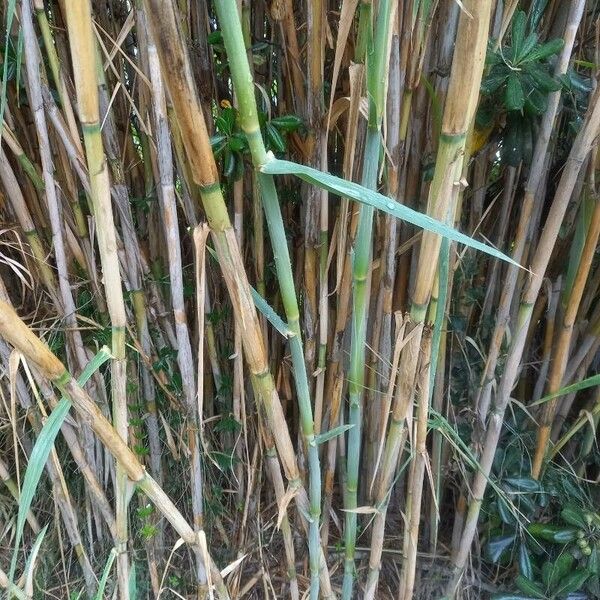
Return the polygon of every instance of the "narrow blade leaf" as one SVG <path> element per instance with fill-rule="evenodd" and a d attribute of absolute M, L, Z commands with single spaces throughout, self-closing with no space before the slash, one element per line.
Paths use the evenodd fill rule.
<path fill-rule="evenodd" d="M 309 183 L 313 184 L 334 194 L 344 197 L 348 197 L 410 223 L 416 226 L 485 253 L 495 258 L 500 259 L 516 266 L 520 266 L 508 256 L 496 249 L 457 231 L 444 223 L 401 204 L 386 196 L 357 184 L 307 166 L 274 158 L 261 166 L 261 171 L 266 174 L 275 175 L 292 174 Z"/>

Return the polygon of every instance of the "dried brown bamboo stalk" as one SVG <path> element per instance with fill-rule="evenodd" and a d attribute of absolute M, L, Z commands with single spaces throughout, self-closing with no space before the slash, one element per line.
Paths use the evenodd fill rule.
<path fill-rule="evenodd" d="M 369 573 L 364 598 L 370 600 L 376 597 L 385 535 L 385 523 L 389 498 L 393 481 L 396 474 L 399 456 L 403 450 L 406 439 L 406 421 L 411 409 L 415 391 L 415 379 L 418 369 L 421 339 L 423 334 L 423 323 L 414 325 L 408 320 L 404 335 L 402 352 L 396 376 L 396 385 L 390 417 L 390 426 L 385 440 L 375 502 L 378 512 L 375 516 L 371 536 L 369 563 Z M 382 438 L 386 435 L 387 413 L 382 421 L 380 434 Z M 405 540 L 409 540 L 406 533 Z"/>
<path fill-rule="evenodd" d="M 112 327 L 112 366 L 111 388 L 113 419 L 116 430 L 126 444 L 128 433 L 127 416 L 125 338 L 127 321 L 122 289 L 120 269 L 111 200 L 109 175 L 102 142 L 98 90 L 96 82 L 96 48 L 89 0 L 74 4 L 68 3 L 65 8 L 77 98 L 79 118 L 82 125 L 88 169 L 90 176 L 91 197 L 97 229 L 98 241 L 108 310 Z M 117 461 L 116 470 L 115 514 L 118 550 L 117 567 L 120 594 L 124 600 L 129 597 L 129 563 L 127 547 L 128 535 L 128 519 L 127 515 L 128 495 L 127 475 L 123 466 Z"/>
<path fill-rule="evenodd" d="M 595 198 L 594 208 L 577 272 L 563 317 L 561 325 L 553 346 L 553 356 L 547 382 L 547 395 L 553 394 L 562 387 L 572 339 L 574 326 L 581 300 L 588 278 L 600 234 L 600 200 Z M 532 466 L 532 476 L 537 479 L 540 475 L 546 454 L 553 422 L 558 402 L 557 397 L 549 402 L 543 407 L 537 437 L 537 444 Z"/>
<path fill-rule="evenodd" d="M 431 343 L 431 334 L 429 330 L 425 330 L 421 339 L 421 350 L 419 362 L 419 373 L 417 378 L 418 396 L 418 406 L 413 436 L 414 440 L 414 457 L 412 461 L 408 484 L 406 507 L 408 518 L 408 526 L 404 535 L 403 552 L 406 565 L 403 565 L 403 572 L 407 574 L 402 578 L 398 595 L 399 599 L 410 600 L 413 596 L 415 578 L 422 492 L 426 464 L 429 460 L 426 444 L 429 403 Z"/>
<path fill-rule="evenodd" d="M 295 501 L 303 515 L 307 514 L 308 506 L 307 494 L 301 482 L 294 449 L 278 395 L 269 368 L 260 325 L 255 309 L 235 232 L 230 221 L 219 184 L 217 171 L 209 140 L 206 126 L 193 80 L 186 51 L 183 45 L 174 6 L 169 2 L 160 2 L 156 0 L 145 0 L 147 17 L 153 33 L 164 79 L 171 96 L 186 152 L 194 185 L 199 185 L 202 201 L 211 231 L 219 263 L 231 300 L 234 313 L 241 332 L 243 347 L 257 397 L 263 408 L 272 433 L 285 474 L 291 487 L 297 490 Z M 324 597 L 332 597 L 327 566 L 321 558 L 321 582 Z"/>
<path fill-rule="evenodd" d="M 4 301 L 0 299 L 0 336 L 17 349 L 47 378 L 70 400 L 82 421 L 91 427 L 105 447 L 123 467 L 126 475 L 130 480 L 127 489 L 129 494 L 131 484 L 142 490 L 151 500 L 187 544 L 198 545 L 198 536 L 163 490 L 145 470 L 133 452 L 127 446 L 122 437 L 104 416 L 94 401 L 71 376 L 59 359 L 49 350 L 18 316 L 12 307 Z M 217 567 L 211 561 L 211 576 L 220 598 L 228 599 L 229 597 Z"/>
<path fill-rule="evenodd" d="M 583 125 L 576 138 L 564 169 L 542 233 L 533 257 L 530 275 L 521 298 L 518 323 L 512 339 L 503 375 L 500 382 L 495 401 L 495 409 L 491 415 L 488 424 L 480 462 L 480 470 L 476 473 L 471 489 L 471 499 L 459 549 L 453 559 L 455 573 L 448 588 L 448 595 L 454 596 L 465 566 L 473 539 L 476 533 L 478 516 L 501 431 L 505 411 L 518 373 L 532 314 L 562 221 L 581 169 L 596 139 L 600 125 L 600 94 L 596 92 L 590 102 L 590 106 Z"/>
<path fill-rule="evenodd" d="M 520 264 L 524 256 L 527 234 L 530 227 L 536 194 L 542 184 L 546 172 L 544 166 L 552 132 L 558 110 L 561 93 L 557 91 L 550 94 L 548 100 L 548 108 L 544 114 L 534 150 L 532 160 L 523 198 L 521 202 L 521 214 L 514 242 L 514 247 L 511 257 Z M 481 390 L 479 390 L 475 401 L 480 421 L 485 422 L 491 401 L 492 388 L 495 380 L 495 373 L 501 347 L 509 317 L 509 313 L 516 287 L 519 271 L 516 267 L 508 266 L 507 275 L 504 280 L 500 302 L 498 307 L 494 331 L 481 381 Z M 557 78 L 567 71 L 585 4 L 585 0 L 578 0 L 571 4 L 564 35 L 565 43 L 557 61 L 554 72 Z"/>
<path fill-rule="evenodd" d="M 185 308 L 183 285 L 183 271 L 175 194 L 173 171 L 173 163 L 166 110 L 166 101 L 160 73 L 160 67 L 152 36 L 149 36 L 148 51 L 148 61 L 152 87 L 158 163 L 158 175 L 160 183 L 160 191 L 159 195 L 163 216 L 169 261 L 171 297 L 177 340 L 177 360 L 181 376 L 186 413 L 187 443 L 190 450 L 192 498 L 195 531 L 201 531 L 204 526 L 203 491 L 201 453 L 199 426 L 202 415 L 198 414 L 197 394 L 191 342 Z M 196 576 L 199 588 L 198 593 L 204 595 L 206 591 L 207 577 L 201 554 L 198 550 L 196 556 L 197 569 Z"/>
<path fill-rule="evenodd" d="M 448 92 L 445 106 L 433 180 L 429 191 L 427 213 L 444 222 L 454 213 L 463 169 L 463 162 L 468 132 L 475 114 L 483 71 L 492 3 L 471 1 L 465 4 L 460 16 Z M 421 323 L 425 321 L 437 267 L 440 250 L 441 237 L 424 231 L 419 255 L 416 280 L 413 288 L 410 317 L 413 323 Z M 415 543 L 404 546 L 406 554 L 401 573 L 400 598 L 406 600 L 411 596 L 414 583 L 414 570 L 416 566 L 416 539 L 412 538 L 419 529 L 420 507 L 407 515 L 406 531 L 410 534 L 404 538 Z M 412 481 L 420 490 L 410 488 L 409 493 L 415 497 L 421 494 L 423 481 L 420 472 L 416 471 Z M 421 360 L 428 365 L 429 356 Z M 425 339 L 424 344 L 430 349 Z"/>

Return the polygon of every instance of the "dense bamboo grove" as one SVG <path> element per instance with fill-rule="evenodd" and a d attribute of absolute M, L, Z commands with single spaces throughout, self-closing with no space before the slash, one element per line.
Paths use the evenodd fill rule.
<path fill-rule="evenodd" d="M 595 0 L 272 0 L 163 1 L 5 0 L 2 4 L 0 190 L 0 587 L 7 598 L 368 598 L 513 598 L 599 598 L 600 594 L 599 392 L 600 308 L 600 198 L 596 183 L 600 99 L 595 86 L 600 63 L 600 8 Z"/>

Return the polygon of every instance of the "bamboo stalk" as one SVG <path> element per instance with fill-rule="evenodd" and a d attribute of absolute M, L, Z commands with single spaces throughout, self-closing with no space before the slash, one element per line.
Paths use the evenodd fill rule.
<path fill-rule="evenodd" d="M 18 316 L 12 307 L 4 301 L 0 299 L 0 335 L 33 363 L 39 369 L 43 376 L 51 380 L 64 396 L 70 400 L 84 423 L 90 426 L 107 449 L 122 466 L 127 477 L 153 501 L 158 509 L 187 543 L 193 545 L 198 543 L 197 535 L 167 495 L 145 470 L 133 452 L 127 446 L 122 437 L 104 416 L 94 401 L 78 384 L 71 376 L 59 359 L 49 350 Z M 211 563 L 211 574 L 220 598 L 229 598 L 217 568 Z"/>
<path fill-rule="evenodd" d="M 600 95 L 595 92 L 583 125 L 575 140 L 557 189 L 542 233 L 533 257 L 530 277 L 523 292 L 520 303 L 517 327 L 510 346 L 504 372 L 499 385 L 495 401 L 495 408 L 489 420 L 480 463 L 481 469 L 476 473 L 471 489 L 472 497 L 459 548 L 453 559 L 455 572 L 447 592 L 453 596 L 460 580 L 476 530 L 479 513 L 500 434 L 504 415 L 518 371 L 533 310 L 559 229 L 581 168 L 596 138 L 600 124 Z"/>
<path fill-rule="evenodd" d="M 229 219 L 218 180 L 216 168 L 203 118 L 189 67 L 189 62 L 179 34 L 175 10 L 171 4 L 152 0 L 146 0 L 145 4 L 149 23 L 153 32 L 163 75 L 171 94 L 177 119 L 186 148 L 193 180 L 200 188 L 201 197 L 211 230 L 219 263 L 230 295 L 235 316 L 240 328 L 244 350 L 257 396 L 264 409 L 286 477 L 291 487 L 298 490 L 295 500 L 304 515 L 309 512 L 306 495 L 302 487 L 296 459 L 278 395 L 269 369 L 260 326 L 256 313 L 235 233 Z M 319 565 L 324 597 L 331 597 L 328 572 L 321 552 Z M 249 139 L 250 144 L 262 144 L 259 131 Z M 236 7 L 231 7 L 235 24 L 240 25 Z"/>
<path fill-rule="evenodd" d="M 544 114 L 534 150 L 530 169 L 521 206 L 521 214 L 514 242 L 514 247 L 511 257 L 519 264 L 524 256 L 526 239 L 532 216 L 536 194 L 541 186 L 545 173 L 544 166 L 552 132 L 558 110 L 561 92 L 557 91 L 550 94 L 548 100 L 548 108 Z M 476 401 L 481 422 L 485 422 L 491 401 L 491 396 L 500 349 L 508 321 L 510 308 L 516 288 L 519 269 L 509 266 L 505 279 L 499 304 L 491 343 L 481 381 L 481 390 L 478 390 Z M 564 35 L 565 43 L 557 61 L 554 72 L 556 77 L 563 75 L 567 69 L 575 41 L 575 37 L 581 20 L 585 4 L 584 0 L 578 0 L 571 5 Z"/>
<path fill-rule="evenodd" d="M 379 509 L 375 517 L 371 537 L 369 561 L 369 570 L 365 592 L 365 600 L 371 600 L 376 597 L 383 549 L 385 524 L 388 504 L 400 454 L 402 452 L 407 433 L 405 423 L 410 411 L 415 391 L 415 374 L 417 373 L 423 324 L 412 325 L 409 321 L 408 330 L 404 334 L 403 347 L 396 377 L 396 387 L 392 407 L 390 425 L 385 441 L 380 474 L 378 478 L 375 506 Z M 383 421 L 381 435 L 385 435 L 385 426 L 387 422 Z"/>
<path fill-rule="evenodd" d="M 344 535 L 345 547 L 342 599 L 348 600 L 352 597 L 355 577 L 355 551 L 357 531 L 357 515 L 362 423 L 362 399 L 364 383 L 365 352 L 370 286 L 370 277 L 372 250 L 372 231 L 374 211 L 372 207 L 360 204 L 352 267 L 353 295 L 352 327 L 348 384 L 349 401 L 348 422 L 351 427 L 348 434 L 348 446 L 344 500 L 346 514 Z M 388 68 L 396 4 L 385 0 L 379 4 L 372 45 L 368 44 L 367 57 L 367 90 L 369 98 L 369 110 L 367 134 L 363 160 L 362 185 L 370 189 L 376 189 L 381 145 L 380 134 L 383 121 L 385 101 L 385 74 Z"/>
<path fill-rule="evenodd" d="M 192 505 L 195 531 L 202 531 L 204 524 L 202 465 L 200 454 L 201 448 L 199 432 L 199 425 L 202 415 L 198 414 L 197 394 L 191 342 L 185 308 L 183 285 L 183 271 L 173 177 L 171 148 L 166 111 L 166 101 L 161 79 L 159 62 L 153 42 L 148 42 L 148 59 L 152 86 L 160 187 L 160 197 L 168 251 L 171 295 L 178 349 L 177 358 L 182 381 L 187 423 L 187 441 L 191 454 L 190 464 L 192 491 Z M 206 595 L 207 578 L 205 566 L 200 552 L 196 552 L 198 592 L 199 597 Z"/>
<path fill-rule="evenodd" d="M 448 215 L 454 213 L 454 203 L 458 195 L 468 130 L 474 117 L 483 70 L 492 2 L 465 2 L 465 10 L 461 11 L 447 97 L 445 106 L 433 180 L 429 191 L 427 213 L 441 220 L 446 220 Z M 439 257 L 441 238 L 424 231 L 419 255 L 416 280 L 413 288 L 410 317 L 413 324 L 425 322 Z M 416 564 L 417 539 L 414 535 L 418 532 L 420 517 L 420 507 L 409 512 L 406 528 L 405 543 L 406 560 L 403 564 L 399 598 L 411 598 Z M 411 483 L 420 489 L 409 487 L 409 497 L 420 497 L 423 482 L 419 466 L 417 471 L 413 466 Z M 429 356 L 421 360 L 429 364 Z M 445 310 L 445 306 L 441 306 L 439 310 Z"/>
<path fill-rule="evenodd" d="M 415 456 L 411 464 L 411 470 L 408 485 L 406 508 L 408 519 L 408 525 L 404 535 L 403 553 L 405 558 L 402 571 L 407 574 L 401 580 L 398 598 L 408 600 L 413 597 L 416 567 L 417 553 L 421 507 L 421 501 L 426 464 L 429 460 L 426 447 L 427 427 L 430 393 L 430 378 L 431 337 L 428 331 L 424 331 L 421 341 L 420 370 L 418 377 L 419 397 L 416 422 L 414 434 Z"/>
<path fill-rule="evenodd" d="M 301 421 L 303 440 L 308 453 L 310 510 L 309 545 L 311 580 L 310 594 L 312 599 L 318 598 L 319 590 L 320 547 L 319 534 L 321 503 L 321 481 L 320 464 L 314 431 L 314 423 L 300 325 L 300 317 L 283 220 L 273 177 L 258 173 L 257 177 L 273 250 L 281 294 L 288 325 L 293 334 L 289 340 Z M 239 105 L 241 125 L 247 137 L 254 165 L 257 169 L 268 160 L 259 125 L 254 89 L 250 84 L 252 77 L 246 55 L 246 51 L 238 12 L 233 1 L 226 0 L 216 6 L 229 59 L 233 83 Z"/>
<path fill-rule="evenodd" d="M 579 264 L 563 317 L 561 326 L 553 346 L 553 356 L 547 382 L 547 395 L 553 394 L 561 388 L 567 364 L 568 356 L 571 345 L 575 320 L 591 267 L 600 234 L 600 200 L 596 198 L 594 204 L 594 208 Z M 543 409 L 537 434 L 536 450 L 532 465 L 532 477 L 539 479 L 543 464 L 546 457 L 553 422 L 558 402 L 556 398 L 545 404 Z"/>
<path fill-rule="evenodd" d="M 86 0 L 77 4 L 67 3 L 66 13 L 78 106 L 79 117 L 82 127 L 91 187 L 91 196 L 97 228 L 98 241 L 108 308 L 112 329 L 111 394 L 112 398 L 113 420 L 117 432 L 126 444 L 128 427 L 127 420 L 125 332 L 126 318 L 111 201 L 109 176 L 102 142 L 98 90 L 95 79 L 96 69 L 96 57 L 90 3 Z M 129 563 L 127 547 L 128 535 L 128 519 L 127 515 L 128 495 L 127 474 L 123 465 L 117 462 L 116 471 L 115 515 L 118 550 L 117 567 L 120 596 L 126 600 L 129 596 Z"/>

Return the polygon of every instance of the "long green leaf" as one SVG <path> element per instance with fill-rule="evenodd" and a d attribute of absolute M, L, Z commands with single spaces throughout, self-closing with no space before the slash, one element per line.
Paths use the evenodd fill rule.
<path fill-rule="evenodd" d="M 581 390 L 600 385 L 600 374 L 597 374 L 578 382 L 562 388 L 553 393 L 543 397 L 536 401 L 527 406 L 534 406 L 545 403 L 557 397 L 577 392 Z"/>
<path fill-rule="evenodd" d="M 5 36 L 6 44 L 3 65 L 3 74 L 0 95 L 0 133 L 4 123 L 4 114 L 6 106 L 7 96 L 8 72 L 8 65 L 9 59 L 8 44 L 9 40 L 16 8 L 16 0 L 8 0 L 6 11 L 6 32 Z"/>
<path fill-rule="evenodd" d="M 255 306 L 267 319 L 275 328 L 280 333 L 285 337 L 288 338 L 294 335 L 294 333 L 283 320 L 267 302 L 252 286 L 251 291 Z"/>
<path fill-rule="evenodd" d="M 303 180 L 342 197 L 348 197 L 410 223 L 416 226 L 485 253 L 519 267 L 518 263 L 497 249 L 477 241 L 470 237 L 427 215 L 414 210 L 386 196 L 357 184 L 307 166 L 274 158 L 260 167 L 263 173 L 274 175 L 294 175 Z"/>
<path fill-rule="evenodd" d="M 20 494 L 15 543 L 9 577 L 9 581 L 13 580 L 17 562 L 19 548 L 27 515 L 30 508 L 45 465 L 52 449 L 57 435 L 71 407 L 71 402 L 68 398 L 63 397 L 49 416 L 40 433 L 32 450 L 29 460 Z M 111 354 L 107 347 L 103 347 L 86 366 L 84 370 L 78 379 L 78 383 L 83 386 L 104 362 L 111 358 Z"/>
<path fill-rule="evenodd" d="M 25 583 L 24 587 L 25 591 L 32 589 L 33 575 L 36 561 L 40 548 L 45 536 L 48 526 L 47 524 L 38 534 L 26 563 L 24 571 L 24 575 Z"/>
<path fill-rule="evenodd" d="M 115 548 L 112 548 L 104 568 L 102 576 L 100 580 L 97 592 L 95 596 L 95 600 L 102 600 L 104 597 L 104 592 L 112 566 L 117 555 L 117 552 Z"/>
<path fill-rule="evenodd" d="M 250 288 L 254 303 L 256 307 L 275 328 L 278 332 L 286 338 L 292 337 L 294 334 L 285 322 L 268 303 L 259 293 L 254 287 L 250 286 Z M 218 258 L 216 252 L 209 246 L 207 246 L 210 255 L 218 263 Z"/>

